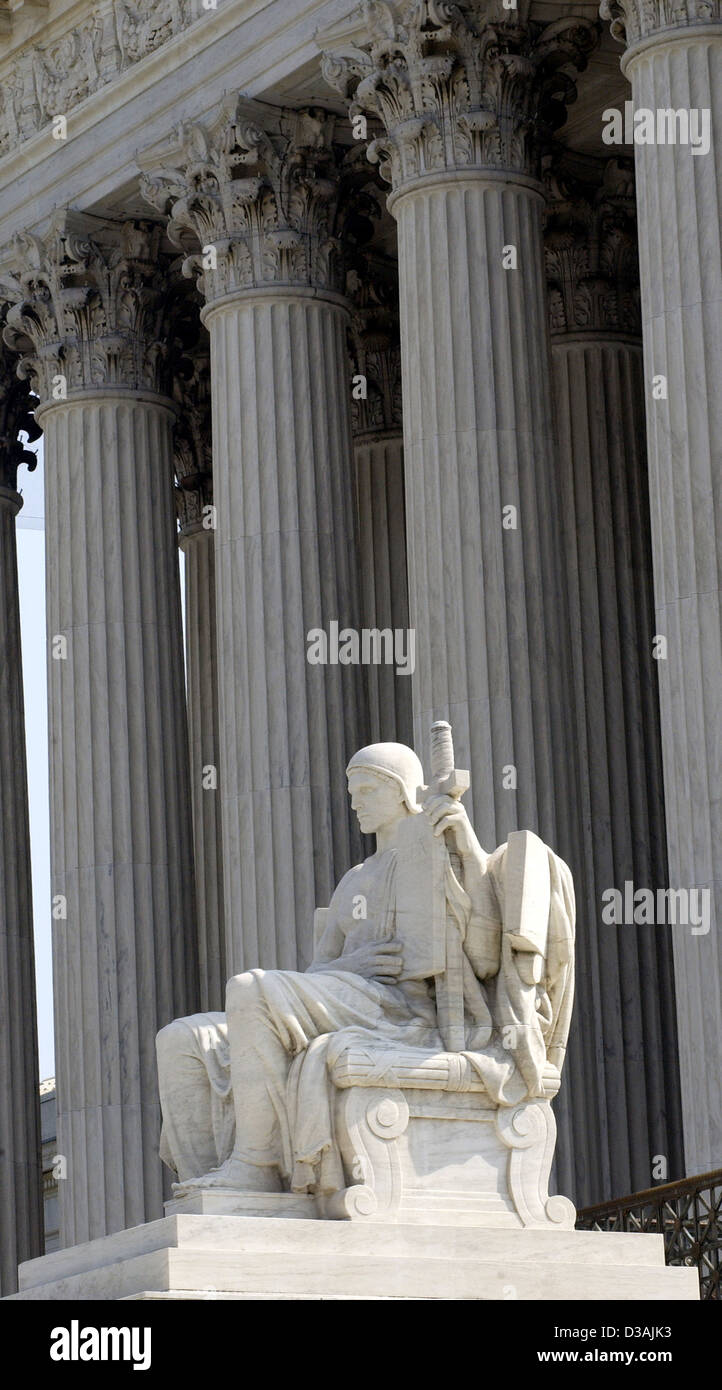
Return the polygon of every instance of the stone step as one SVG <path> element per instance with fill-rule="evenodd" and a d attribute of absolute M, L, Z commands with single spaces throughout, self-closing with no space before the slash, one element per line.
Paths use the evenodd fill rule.
<path fill-rule="evenodd" d="M 208 1250 L 218 1252 L 308 1253 L 313 1258 L 341 1255 L 348 1259 L 372 1256 L 389 1258 L 428 1257 L 496 1262 L 512 1257 L 520 1262 L 553 1263 L 584 1263 L 587 1259 L 597 1264 L 664 1267 L 663 1239 L 655 1234 L 525 1229 L 508 1230 L 418 1225 L 391 1225 L 351 1221 L 311 1221 L 303 1219 L 204 1215 L 175 1215 L 27 1262 L 20 1268 L 20 1291 L 167 1248 Z"/>
<path fill-rule="evenodd" d="M 167 1248 L 29 1288 L 14 1298 L 26 1300 L 116 1300 L 130 1297 L 189 1296 L 210 1299 L 217 1294 L 238 1298 L 389 1298 L 435 1300 L 536 1300 L 692 1301 L 698 1298 L 697 1273 L 692 1269 L 594 1263 L 589 1257 L 578 1262 L 548 1262 L 542 1269 L 538 1261 L 521 1261 L 510 1251 L 504 1260 L 480 1260 L 442 1254 L 436 1256 L 350 1255 L 309 1248 L 304 1252 L 253 1251 Z"/>

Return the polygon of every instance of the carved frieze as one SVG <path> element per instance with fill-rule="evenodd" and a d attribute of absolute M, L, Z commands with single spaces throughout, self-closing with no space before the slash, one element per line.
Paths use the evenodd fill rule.
<path fill-rule="evenodd" d="M 368 200 L 357 184 L 355 158 L 333 144 L 334 116 L 319 108 L 281 114 L 274 129 L 266 129 L 249 116 L 243 102 L 230 102 L 211 131 L 199 125 L 184 126 L 177 137 L 174 167 L 142 176 L 142 195 L 169 219 L 168 234 L 173 244 L 188 252 L 183 273 L 198 276 L 199 288 L 208 302 L 231 292 L 271 285 L 304 285 L 343 293 L 346 267 L 345 232 L 354 222 L 357 204 Z"/>
<path fill-rule="evenodd" d="M 722 20 L 722 0 L 601 0 L 600 13 L 602 19 L 610 21 L 612 35 L 628 47 L 653 34 L 667 29 Z"/>
<path fill-rule="evenodd" d="M 209 13 L 200 0 L 102 0 L 89 8 L 89 15 L 65 33 L 46 44 L 36 44 L 20 50 L 15 59 L 12 70 L 0 84 L 0 157 L 46 127 L 59 114 L 68 115 L 87 98 Z"/>
<path fill-rule="evenodd" d="M 600 182 L 596 186 L 553 171 L 550 165 L 545 172 L 547 199 L 544 241 L 551 331 L 553 335 L 580 331 L 619 332 L 641 337 L 641 317 L 633 161 L 613 158 L 605 163 Z"/>
<path fill-rule="evenodd" d="M 324 78 L 348 100 L 351 117 L 364 115 L 380 122 L 384 133 L 369 144 L 368 155 L 395 190 L 425 174 L 475 167 L 513 169 L 536 176 L 542 143 L 566 119 L 566 107 L 577 94 L 570 70 L 583 71 L 599 37 L 597 24 L 574 15 L 544 26 L 528 21 L 528 0 L 510 11 L 495 0 L 462 0 L 457 4 L 439 0 L 405 0 L 394 10 L 381 0 L 363 6 L 368 42 L 323 56 Z"/>
<path fill-rule="evenodd" d="M 159 261 L 160 228 L 134 220 L 114 225 L 65 211 L 57 214 L 45 239 L 24 232 L 14 238 L 12 272 L 0 276 L 0 297 L 10 304 L 4 335 L 5 343 L 19 355 L 18 375 L 31 381 L 42 403 L 61 400 L 74 391 L 115 387 L 164 392 L 168 389 L 168 343 L 164 329 L 165 277 Z"/>

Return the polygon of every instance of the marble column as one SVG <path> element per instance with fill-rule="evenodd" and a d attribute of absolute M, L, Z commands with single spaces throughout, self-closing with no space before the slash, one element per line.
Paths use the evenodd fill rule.
<path fill-rule="evenodd" d="M 160 1123 L 154 1041 L 158 1028 L 197 1006 L 197 955 L 178 559 L 173 495 L 172 404 L 164 393 L 166 356 L 163 340 L 164 279 L 159 264 L 158 229 L 64 213 L 56 216 L 46 237 L 16 237 L 13 299 L 5 335 L 38 393 L 45 441 L 50 770 L 58 1148 L 66 1163 L 60 1189 L 62 1243 L 82 1242 L 162 1215 L 163 1181 L 158 1149 Z"/>
<path fill-rule="evenodd" d="M 367 255 L 349 277 L 354 306 L 349 337 L 352 378 L 352 428 L 354 444 L 355 493 L 360 579 L 361 624 L 364 628 L 407 632 L 409 627 L 407 559 L 403 451 L 403 423 L 396 267 Z M 412 699 L 412 673 L 398 675 L 394 665 L 379 664 L 366 666 L 371 741 L 413 742 Z"/>
<path fill-rule="evenodd" d="M 36 456 L 17 441 L 21 429 L 34 441 L 40 434 L 31 414 L 32 399 L 27 385 L 15 376 L 16 359 L 0 346 L 0 1296 L 5 1296 L 17 1290 L 17 1264 L 43 1253 L 42 1185 L 31 868 L 15 518 L 24 503 L 17 490 L 18 466 L 36 467 Z"/>
<path fill-rule="evenodd" d="M 545 241 L 556 417 L 561 536 L 571 623 L 575 745 L 578 751 L 578 833 L 568 852 L 575 879 L 579 920 L 575 1011 L 564 1087 L 557 1103 L 558 1115 L 568 1110 L 573 1122 L 561 1127 L 566 1142 L 573 1138 L 574 1155 L 560 1148 L 557 1161 L 561 1182 L 574 1161 L 577 1201 L 583 1204 L 653 1185 L 656 1157 L 665 1155 L 669 1180 L 682 1174 L 680 1096 L 671 933 L 665 926 L 633 923 L 616 927 L 603 919 L 604 892 L 613 887 L 665 888 L 667 873 L 657 670 L 652 654 L 654 620 L 634 182 L 631 162 L 614 159 L 584 166 L 585 178 L 573 177 L 556 162 L 548 169 Z"/>
<path fill-rule="evenodd" d="M 227 967 L 224 909 L 220 794 L 218 778 L 219 750 L 218 674 L 215 586 L 215 511 L 213 502 L 210 355 L 205 343 L 184 360 L 189 371 L 176 377 L 174 394 L 179 410 L 174 439 L 179 544 L 185 556 L 186 672 L 194 846 L 198 918 L 199 988 L 200 1006 L 204 1011 L 224 1010 Z"/>
<path fill-rule="evenodd" d="M 516 826 L 532 827 L 558 844 L 558 813 L 567 803 L 564 764 L 566 742 L 564 644 L 558 619 L 560 580 L 556 551 L 550 374 L 542 243 L 538 145 L 548 126 L 561 124 L 574 84 L 569 76 L 553 76 L 559 64 L 583 66 L 597 39 L 593 25 L 582 19 L 555 23 L 552 34 L 529 21 L 526 0 L 514 12 L 478 0 L 456 6 L 404 3 L 390 11 L 368 8 L 365 38 L 350 56 L 326 54 L 325 78 L 347 98 L 351 115 L 369 118 L 369 155 L 391 187 L 388 204 L 397 222 L 398 240 L 410 622 L 416 633 L 416 670 L 413 693 L 416 747 L 428 754 L 428 731 L 434 718 L 451 720 L 458 763 L 471 769 L 471 791 L 466 800 L 482 843 L 495 846 Z"/>
<path fill-rule="evenodd" d="M 669 143 L 668 125 L 655 129 L 654 143 L 635 145 L 655 603 L 655 633 L 667 643 L 657 643 L 670 886 L 674 889 L 701 891 L 707 916 L 693 933 L 690 923 L 673 928 L 676 990 L 686 1166 L 690 1174 L 718 1167 L 722 1148 L 722 949 L 720 945 L 722 836 L 722 643 L 720 577 L 722 569 L 722 394 L 718 386 L 722 348 L 722 236 L 720 191 L 722 176 L 722 5 L 719 0 L 605 0 L 600 11 L 627 47 L 621 65 L 631 84 L 633 109 L 650 111 L 656 128 L 660 113 L 681 113 L 673 123 L 678 133 L 686 119 L 703 143 Z"/>
<path fill-rule="evenodd" d="M 333 118 L 322 112 L 259 112 L 235 100 L 225 106 L 212 130 L 184 129 L 184 145 L 165 154 L 163 172 L 146 175 L 141 185 L 148 200 L 170 216 L 169 234 L 178 245 L 200 244 L 201 254 L 190 258 L 185 269 L 198 273 L 211 345 L 220 743 L 220 784 L 229 974 L 251 967 L 303 969 L 311 959 L 313 909 L 327 904 L 338 878 L 362 853 L 348 803 L 344 769 L 353 751 L 365 741 L 361 672 L 357 666 L 339 664 L 332 632 L 358 628 L 348 365 L 345 342 L 349 313 L 344 295 L 339 155 L 331 142 Z M 313 664 L 308 655 L 324 655 L 312 632 L 326 634 L 328 664 Z"/>

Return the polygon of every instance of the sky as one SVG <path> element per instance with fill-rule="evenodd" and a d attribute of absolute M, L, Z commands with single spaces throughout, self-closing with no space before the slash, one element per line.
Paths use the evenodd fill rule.
<path fill-rule="evenodd" d="M 17 518 L 17 539 L 23 666 L 32 866 L 36 981 L 40 1080 L 54 1076 L 49 805 L 45 596 L 44 509 L 44 486 L 41 438 L 32 448 L 39 456 L 38 468 L 32 473 L 22 465 L 18 475 L 18 488 L 25 502 Z M 183 573 L 184 556 L 180 553 L 181 577 Z"/>

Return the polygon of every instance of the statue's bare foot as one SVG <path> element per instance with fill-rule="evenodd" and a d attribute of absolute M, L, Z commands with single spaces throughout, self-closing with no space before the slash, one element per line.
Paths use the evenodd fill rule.
<path fill-rule="evenodd" d="M 229 1159 L 221 1166 L 200 1177 L 173 1185 L 173 1192 L 176 1197 L 199 1188 L 205 1189 L 219 1188 L 245 1192 L 279 1192 L 283 1190 L 277 1167 L 253 1165 L 232 1154 Z"/>

